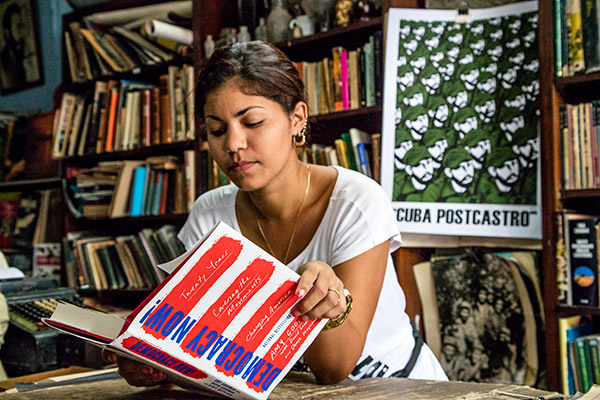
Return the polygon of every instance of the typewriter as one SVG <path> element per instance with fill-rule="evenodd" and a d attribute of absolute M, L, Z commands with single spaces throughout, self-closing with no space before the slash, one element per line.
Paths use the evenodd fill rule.
<path fill-rule="evenodd" d="M 5 335 L 5 341 L 0 350 L 0 358 L 9 377 L 25 375 L 76 365 L 84 365 L 85 351 L 85 344 L 82 340 L 66 335 L 61 334 L 42 323 L 41 318 L 50 316 L 59 302 L 67 302 L 81 306 L 82 302 L 75 290 L 70 288 L 50 287 L 42 282 L 22 281 L 24 282 L 14 282 L 7 286 L 0 283 L 0 289 L 7 299 L 10 321 L 8 329 Z"/>

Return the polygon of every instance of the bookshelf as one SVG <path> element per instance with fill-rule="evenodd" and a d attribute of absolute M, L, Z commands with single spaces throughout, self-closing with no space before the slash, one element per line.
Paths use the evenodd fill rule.
<path fill-rule="evenodd" d="M 188 64 L 198 68 L 203 57 L 201 44 L 208 33 L 216 38 L 222 27 L 238 27 L 237 3 L 232 0 L 218 2 L 207 0 L 195 0 L 192 7 L 193 31 L 195 44 L 192 55 L 175 57 L 171 60 L 153 65 L 147 65 L 128 71 L 100 74 L 84 81 L 72 82 L 72 74 L 69 69 L 68 56 L 64 45 L 62 53 L 63 58 L 61 93 L 92 93 L 95 89 L 95 81 L 128 80 L 157 83 L 158 76 L 167 73 L 170 66 Z M 143 160 L 149 157 L 168 155 L 182 156 L 185 151 L 192 151 L 196 153 L 195 169 L 197 173 L 195 189 L 198 195 L 203 187 L 201 122 L 194 118 L 194 125 L 197 133 L 195 138 L 171 143 L 154 144 L 150 146 L 109 152 L 103 151 L 60 157 L 60 171 L 64 196 L 68 206 L 71 202 L 67 192 L 69 170 L 76 168 L 84 169 L 119 160 Z M 373 33 L 383 29 L 383 15 L 367 21 L 361 21 L 344 28 L 334 27 L 327 31 L 276 45 L 294 60 L 318 60 L 331 55 L 332 46 L 356 48 L 366 42 Z M 140 229 L 150 227 L 155 229 L 169 223 L 177 228 L 183 226 L 187 212 L 170 212 L 165 214 L 112 218 L 93 216 L 78 216 L 76 212 L 67 212 L 65 222 L 67 232 L 84 230 L 117 235 L 135 232 Z M 374 105 L 312 116 L 310 121 L 314 143 L 330 145 L 343 133 L 354 127 L 372 133 L 381 132 L 381 105 Z M 63 17 L 63 29 L 68 30 L 69 23 L 95 13 L 166 3 L 164 0 L 143 1 L 139 0 L 117 0 L 79 9 Z M 82 294 L 111 301 L 127 295 L 127 289 L 101 291 L 88 288 L 80 290 Z M 419 5 L 412 1 L 384 1 L 382 6 L 384 11 L 391 6 L 413 7 Z M 132 296 L 139 296 L 139 291 L 131 291 Z"/>
<path fill-rule="evenodd" d="M 558 322 L 559 318 L 575 315 L 591 315 L 597 318 L 600 314 L 600 310 L 596 307 L 570 306 L 560 305 L 558 299 L 556 248 L 558 236 L 558 228 L 555 216 L 558 211 L 565 209 L 592 214 L 596 213 L 600 202 L 600 189 L 590 189 L 568 190 L 562 188 L 562 168 L 560 120 L 559 111 L 562 104 L 574 104 L 597 100 L 600 86 L 600 73 L 582 74 L 566 77 L 555 77 L 555 49 L 553 40 L 539 40 L 540 63 L 541 135 L 542 178 L 544 194 L 542 199 L 543 229 L 543 248 L 542 252 L 543 278 L 543 289 L 545 316 L 545 347 L 548 389 L 561 391 L 561 381 Z M 539 37 L 555 38 L 555 28 L 554 1 L 542 0 L 539 5 Z"/>

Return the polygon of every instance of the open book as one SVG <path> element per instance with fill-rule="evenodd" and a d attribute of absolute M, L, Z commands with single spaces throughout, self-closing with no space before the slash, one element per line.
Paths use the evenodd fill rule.
<path fill-rule="evenodd" d="M 60 303 L 51 317 L 43 321 L 51 327 L 82 338 L 125 356 L 148 364 L 165 372 L 174 383 L 208 389 L 236 399 L 265 399 L 316 337 L 327 321 L 321 319 L 302 321 L 289 312 L 298 300 L 294 292 L 300 276 L 224 223 L 220 222 L 188 252 L 161 267 L 171 273 L 125 320 L 94 311 Z"/>

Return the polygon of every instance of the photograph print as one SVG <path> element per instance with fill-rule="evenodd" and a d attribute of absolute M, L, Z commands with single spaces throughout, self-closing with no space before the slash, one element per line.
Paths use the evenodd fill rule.
<path fill-rule="evenodd" d="M 0 0 L 0 22 L 1 26 L 0 43 L 0 94 L 5 95 L 43 84 L 43 67 L 41 58 L 40 41 L 38 26 L 38 19 L 34 0 Z"/>

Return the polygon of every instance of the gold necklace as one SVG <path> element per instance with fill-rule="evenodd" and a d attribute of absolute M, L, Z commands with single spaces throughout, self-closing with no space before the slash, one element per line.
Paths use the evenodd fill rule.
<path fill-rule="evenodd" d="M 291 246 L 295 232 L 299 216 L 301 212 L 310 187 L 310 169 L 308 164 L 306 164 L 307 172 L 307 183 L 305 191 L 304 196 L 297 212 L 291 234 L 288 243 L 283 263 L 287 264 L 288 257 Z M 274 252 L 268 241 L 260 223 L 258 219 L 258 213 L 256 207 L 250 198 L 250 200 L 254 211 L 255 216 L 255 220 L 260 233 L 266 245 L 269 250 L 270 254 L 276 257 Z"/>

